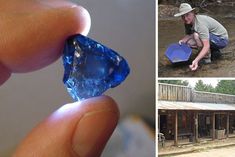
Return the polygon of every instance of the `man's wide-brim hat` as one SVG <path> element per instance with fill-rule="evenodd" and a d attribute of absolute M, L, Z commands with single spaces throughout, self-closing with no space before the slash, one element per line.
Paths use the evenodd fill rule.
<path fill-rule="evenodd" d="M 192 8 L 190 4 L 186 3 L 182 3 L 179 8 L 179 13 L 178 13 L 173 16 L 177 17 L 181 16 L 194 10 L 196 9 L 194 8 Z"/>

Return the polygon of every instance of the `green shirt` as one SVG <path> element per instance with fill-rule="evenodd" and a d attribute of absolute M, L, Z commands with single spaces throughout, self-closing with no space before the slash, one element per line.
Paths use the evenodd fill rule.
<path fill-rule="evenodd" d="M 224 27 L 224 26 L 214 19 L 208 16 L 204 15 L 196 15 L 196 16 L 193 27 L 194 31 L 198 33 L 200 38 L 203 39 L 209 39 L 209 33 L 220 36 L 224 39 L 228 39 L 228 35 L 227 31 Z"/>
<path fill-rule="evenodd" d="M 193 26 L 191 25 L 185 25 L 185 33 L 188 34 L 193 34 L 191 33 L 196 32 L 198 33 L 200 38 L 203 39 L 209 39 L 209 33 L 220 36 L 224 39 L 228 39 L 228 33 L 224 26 L 219 23 L 219 22 L 212 18 L 208 16 L 204 15 L 196 15 L 195 21 Z"/>

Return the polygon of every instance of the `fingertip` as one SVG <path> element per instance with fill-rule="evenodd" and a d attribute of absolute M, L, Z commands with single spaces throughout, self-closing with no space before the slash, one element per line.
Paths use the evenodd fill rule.
<path fill-rule="evenodd" d="M 91 98 L 78 102 L 67 104 L 62 107 L 53 114 L 50 119 L 53 121 L 62 121 L 62 119 L 69 122 L 70 117 L 77 117 L 71 119 L 76 119 L 76 125 L 73 130 L 72 141 L 71 140 L 72 146 L 72 152 L 75 156 L 84 157 L 91 157 L 100 156 L 107 142 L 115 129 L 119 119 L 119 115 L 120 115 L 117 103 L 109 96 L 100 96 Z M 70 127 L 73 125 L 70 121 Z"/>
<path fill-rule="evenodd" d="M 94 110 L 98 110 L 102 109 L 111 110 L 117 112 L 119 115 L 119 110 L 117 104 L 114 100 L 114 99 L 108 96 L 104 95 L 101 96 L 90 98 L 80 102 L 81 103 L 85 105 L 87 107 L 91 109 L 93 108 Z"/>
<path fill-rule="evenodd" d="M 91 104 L 90 108 L 91 107 L 93 102 L 99 102 L 99 106 L 97 106 L 98 108 L 94 106 L 93 110 L 91 110 L 85 113 L 78 123 L 73 137 L 72 144 L 73 151 L 79 156 L 82 157 L 91 157 L 100 156 L 108 140 L 116 127 L 119 117 L 119 112 L 116 104 L 111 97 L 103 96 L 102 97 L 98 97 L 90 99 L 84 102 L 85 103 Z"/>
<path fill-rule="evenodd" d="M 66 117 L 70 117 L 80 115 L 80 117 L 86 114 L 91 112 L 95 112 L 104 110 L 108 110 L 111 111 L 116 114 L 117 119 L 118 119 L 120 114 L 119 109 L 117 104 L 111 97 L 103 95 L 104 96 L 100 96 L 91 98 L 81 101 L 74 102 L 72 103 L 66 104 L 61 107 L 51 115 L 51 118 L 54 119 L 54 118 L 56 119 L 62 117 L 63 119 Z"/>
<path fill-rule="evenodd" d="M 77 6 L 77 9 L 80 10 L 81 10 L 82 14 L 81 13 L 84 22 L 83 25 L 83 30 L 80 32 L 81 34 L 86 36 L 89 32 L 90 31 L 91 23 L 91 18 L 89 12 L 84 8 L 80 6 Z M 76 8 L 75 5 L 74 8 Z"/>
<path fill-rule="evenodd" d="M 86 36 L 89 32 L 91 25 L 91 18 L 89 13 L 84 7 L 76 5 L 72 5 L 71 7 L 72 11 L 71 17 L 75 19 L 74 20 L 75 24 L 72 26 L 73 28 L 71 33 L 73 34 L 77 34 L 78 33 Z"/>

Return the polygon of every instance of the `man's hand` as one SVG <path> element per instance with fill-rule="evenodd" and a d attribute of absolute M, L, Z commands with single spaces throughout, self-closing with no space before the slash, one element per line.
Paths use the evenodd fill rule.
<path fill-rule="evenodd" d="M 61 56 L 65 40 L 71 35 L 78 33 L 86 35 L 90 27 L 90 18 L 89 14 L 85 9 L 70 2 L 65 1 L 27 0 L 11 0 L 7 1 L 0 1 L 0 28 L 1 32 L 0 45 L 0 85 L 4 83 L 10 76 L 14 72 L 30 72 L 44 67 L 52 63 Z M 67 104 L 62 107 L 53 113 L 36 127 L 28 135 L 19 146 L 13 156 L 16 157 L 99 157 L 106 143 L 111 135 L 117 124 L 119 116 L 119 111 L 117 105 L 110 97 L 102 96 L 71 104 Z"/>
<path fill-rule="evenodd" d="M 182 39 L 181 41 L 180 39 L 178 43 L 180 44 L 180 45 L 184 43 L 186 43 L 186 41 Z"/>
<path fill-rule="evenodd" d="M 196 60 L 195 59 L 189 67 L 192 71 L 196 71 L 198 67 L 198 61 Z"/>

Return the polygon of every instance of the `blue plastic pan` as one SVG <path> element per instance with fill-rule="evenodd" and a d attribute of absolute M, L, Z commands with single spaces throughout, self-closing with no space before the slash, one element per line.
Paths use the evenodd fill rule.
<path fill-rule="evenodd" d="M 192 53 L 192 49 L 186 44 L 182 43 L 181 45 L 178 43 L 173 43 L 175 44 L 171 44 L 167 49 L 165 53 L 165 54 L 167 57 L 171 62 L 172 63 L 176 63 L 188 61 Z"/>

